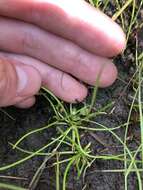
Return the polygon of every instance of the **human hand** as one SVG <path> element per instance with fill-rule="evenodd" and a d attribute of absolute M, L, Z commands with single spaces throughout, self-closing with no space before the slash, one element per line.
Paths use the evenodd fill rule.
<path fill-rule="evenodd" d="M 9 0 L 1 0 L 0 3 L 0 72 L 0 106 L 15 105 L 21 107 L 29 107 L 34 104 L 35 100 L 34 96 L 40 88 L 43 85 L 53 92 L 58 97 L 68 102 L 82 101 L 87 96 L 87 89 L 79 80 L 90 85 L 94 85 L 99 74 L 101 73 L 99 83 L 99 87 L 106 87 L 112 84 L 115 80 L 117 76 L 117 70 L 110 58 L 122 52 L 125 47 L 125 36 L 120 27 L 109 18 L 99 11 L 95 9 L 82 0 Z"/>

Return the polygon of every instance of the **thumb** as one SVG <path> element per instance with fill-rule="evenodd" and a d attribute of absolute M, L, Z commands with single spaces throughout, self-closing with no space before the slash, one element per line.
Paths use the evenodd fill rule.
<path fill-rule="evenodd" d="M 29 97 L 31 97 L 36 94 L 39 90 L 41 86 L 41 77 L 39 73 L 34 67 L 25 65 L 25 64 L 18 62 L 14 60 L 10 60 L 6 58 L 0 58 L 0 107 L 8 106 L 16 104 L 28 98 Z"/>

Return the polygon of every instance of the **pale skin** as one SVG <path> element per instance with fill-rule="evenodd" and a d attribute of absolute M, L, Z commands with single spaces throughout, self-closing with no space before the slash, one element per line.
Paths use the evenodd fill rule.
<path fill-rule="evenodd" d="M 122 30 L 118 25 L 105 15 L 92 7 L 82 0 L 0 0 L 0 84 L 0 107 L 14 105 L 23 108 L 27 108 L 31 106 L 35 103 L 35 96 L 42 85 L 46 87 L 54 93 L 58 97 L 67 102 L 71 102 L 82 101 L 87 95 L 87 89 L 85 84 L 94 85 L 100 72 L 99 87 L 106 87 L 112 85 L 117 77 L 117 69 L 110 58 L 119 54 L 126 48 L 125 36 Z"/>

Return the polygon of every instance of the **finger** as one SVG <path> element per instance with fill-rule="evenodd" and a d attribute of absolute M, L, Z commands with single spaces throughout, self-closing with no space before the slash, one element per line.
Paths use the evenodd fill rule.
<path fill-rule="evenodd" d="M 21 0 L 22 1 L 16 0 L 0 0 L 0 12 L 2 15 L 11 17 L 23 20 L 37 25 L 49 31 L 59 35 L 63 37 L 73 41 L 82 47 L 90 51 L 99 55 L 110 57 L 116 55 L 122 51 L 125 47 L 125 36 L 123 32 L 120 27 L 109 18 L 99 11 L 100 10 L 95 9 L 82 0 L 74 0 L 70 1 L 64 0 L 33 0 L 29 1 Z"/>
<path fill-rule="evenodd" d="M 87 90 L 85 86 L 81 84 L 76 80 L 69 75 L 61 71 L 51 67 L 38 60 L 31 58 L 26 56 L 13 54 L 3 53 L 7 58 L 11 60 L 20 61 L 28 66 L 32 66 L 36 68 L 39 72 L 41 74 L 42 82 L 43 80 L 43 85 L 53 92 L 53 93 L 61 99 L 67 102 L 70 102 L 75 103 L 78 99 L 78 101 L 82 101 L 86 96 L 87 94 Z"/>
<path fill-rule="evenodd" d="M 14 105 L 17 106 L 15 107 L 26 109 L 24 108 L 29 108 L 35 104 L 35 100 L 36 101 L 34 96 L 32 97 L 31 97 L 20 102 Z"/>
<path fill-rule="evenodd" d="M 6 106 L 13 105 L 23 100 L 28 97 L 30 97 L 36 94 L 38 91 L 41 85 L 41 78 L 39 72 L 35 69 L 33 67 L 22 64 L 21 63 L 17 61 L 13 61 L 7 60 L 4 56 L 0 56 L 0 107 Z"/>
<path fill-rule="evenodd" d="M 71 74 L 75 77 L 89 84 L 94 85 L 98 75 L 101 73 L 99 84 L 100 87 L 105 87 L 111 85 L 115 80 L 117 76 L 117 72 L 116 68 L 113 63 L 109 59 L 97 56 L 94 54 L 86 51 L 70 41 L 64 39 L 60 37 L 54 35 L 48 32 L 46 32 L 32 25 L 25 24 L 21 22 L 0 18 L 0 29 L 1 33 L 0 38 L 0 48 L 6 51 L 29 55 L 42 61 L 63 71 Z M 8 30 L 10 26 L 11 30 Z M 102 74 L 101 72 L 102 69 Z"/>

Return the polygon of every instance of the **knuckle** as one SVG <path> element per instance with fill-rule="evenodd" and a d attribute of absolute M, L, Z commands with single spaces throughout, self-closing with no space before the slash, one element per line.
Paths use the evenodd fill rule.
<path fill-rule="evenodd" d="M 43 19 L 43 17 L 41 13 L 41 8 L 43 7 L 41 3 L 31 3 L 31 5 L 29 7 L 29 15 L 30 13 L 29 17 L 32 19 L 33 19 L 38 23 L 40 23 Z"/>
<path fill-rule="evenodd" d="M 23 29 L 23 33 L 21 41 L 22 43 L 21 42 L 22 46 L 22 51 L 25 53 L 29 52 L 27 53 L 29 53 L 34 50 L 40 49 L 40 42 L 39 44 L 38 39 L 36 35 L 35 34 L 34 29 L 33 31 L 32 27 L 29 29 Z"/>
<path fill-rule="evenodd" d="M 69 45 L 65 45 L 63 48 L 63 54 L 62 58 L 63 56 L 64 65 L 67 69 L 68 71 L 73 72 L 74 68 L 75 68 L 75 64 L 77 64 L 77 57 L 79 56 L 79 52 L 74 46 L 70 44 L 71 45 L 67 44 Z"/>
<path fill-rule="evenodd" d="M 60 86 L 63 91 L 65 87 L 64 86 L 64 81 L 65 73 L 61 71 L 60 76 Z"/>

